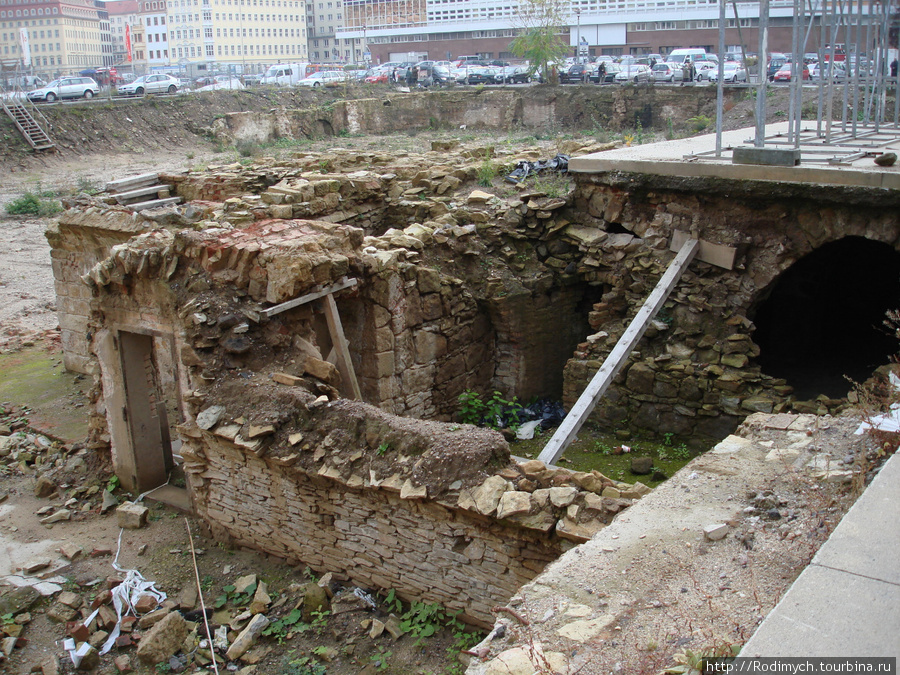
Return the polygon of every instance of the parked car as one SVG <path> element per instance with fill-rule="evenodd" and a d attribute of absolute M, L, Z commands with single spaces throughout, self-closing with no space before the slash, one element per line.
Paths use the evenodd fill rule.
<path fill-rule="evenodd" d="M 527 64 L 522 64 L 518 65 L 511 65 L 500 68 L 495 74 L 495 78 L 501 82 L 511 84 L 522 83 L 526 83 L 530 82 L 532 78 L 529 72 L 530 66 Z"/>
<path fill-rule="evenodd" d="M 671 63 L 659 62 L 652 68 L 652 77 L 655 82 L 675 82 L 676 67 Z"/>
<path fill-rule="evenodd" d="M 561 83 L 582 83 L 587 81 L 596 71 L 591 64 L 574 64 L 567 70 L 560 72 L 559 78 Z"/>
<path fill-rule="evenodd" d="M 235 77 L 223 76 L 216 76 L 211 84 L 199 88 L 197 91 L 213 91 L 225 89 L 232 90 L 240 90 L 245 88 L 239 79 Z"/>
<path fill-rule="evenodd" d="M 702 61 L 695 64 L 696 74 L 696 81 L 701 82 L 705 80 L 709 81 L 711 72 L 717 72 L 718 66 L 718 62 L 706 61 Z"/>
<path fill-rule="evenodd" d="M 130 83 L 121 85 L 117 88 L 118 95 L 141 96 L 145 94 L 154 94 L 165 93 L 174 94 L 178 89 L 180 85 L 180 81 L 176 78 L 166 74 L 153 74 L 139 77 Z"/>
<path fill-rule="evenodd" d="M 633 64 L 621 66 L 621 70 L 615 75 L 615 83 L 632 83 L 649 82 L 651 79 L 651 70 L 646 64 Z"/>
<path fill-rule="evenodd" d="M 821 78 L 838 80 L 847 78 L 847 73 L 841 64 L 837 63 L 833 66 L 826 62 L 825 64 L 811 63 L 807 66 L 810 80 L 818 80 Z"/>
<path fill-rule="evenodd" d="M 724 64 L 723 78 L 723 82 L 733 83 L 742 82 L 747 82 L 747 72 L 745 68 L 738 63 L 729 61 Z M 718 82 L 718 69 L 717 67 L 705 73 L 705 77 L 711 82 Z"/>
<path fill-rule="evenodd" d="M 61 99 L 84 98 L 88 100 L 100 92 L 100 87 L 94 79 L 89 77 L 75 76 L 71 77 L 64 77 L 56 79 L 44 86 L 30 91 L 25 95 L 29 101 L 45 101 L 49 103 Z"/>
<path fill-rule="evenodd" d="M 487 65 L 472 65 L 472 62 L 468 62 L 465 67 L 457 71 L 456 79 L 458 83 L 475 85 L 480 84 L 492 84 L 496 82 L 495 77 L 497 70 Z"/>
<path fill-rule="evenodd" d="M 325 85 L 335 85 L 344 82 L 345 76 L 343 72 L 335 70 L 327 70 L 314 73 L 296 83 L 301 86 L 319 87 Z"/>
<path fill-rule="evenodd" d="M 788 62 L 783 65 L 773 76 L 772 81 L 775 82 L 790 82 L 791 80 L 792 63 Z M 801 78 L 803 80 L 808 80 L 810 75 L 807 67 L 803 64 Z"/>
<path fill-rule="evenodd" d="M 768 64 L 767 69 L 767 77 L 770 81 L 774 81 L 774 74 L 787 63 L 790 63 L 783 56 L 777 57 L 773 55 Z"/>
<path fill-rule="evenodd" d="M 370 69 L 367 73 L 364 79 L 364 83 L 388 83 L 389 72 L 386 70 L 382 70 Z"/>

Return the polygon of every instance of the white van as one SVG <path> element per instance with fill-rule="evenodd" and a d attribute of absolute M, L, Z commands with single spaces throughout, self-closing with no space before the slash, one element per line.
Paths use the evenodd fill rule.
<path fill-rule="evenodd" d="M 294 64 L 278 64 L 271 66 L 260 80 L 260 85 L 273 84 L 283 86 L 289 86 L 294 85 L 307 76 L 307 64 L 292 63 Z"/>
<path fill-rule="evenodd" d="M 665 61 L 674 64 L 678 67 L 682 66 L 688 58 L 695 63 L 704 61 L 708 61 L 718 63 L 718 60 L 715 55 L 709 54 L 702 48 L 684 48 L 674 50 L 667 55 Z"/>

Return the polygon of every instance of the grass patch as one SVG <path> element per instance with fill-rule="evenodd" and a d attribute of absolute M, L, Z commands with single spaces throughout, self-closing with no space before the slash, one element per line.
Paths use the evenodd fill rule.
<path fill-rule="evenodd" d="M 28 191 L 10 202 L 6 206 L 6 212 L 10 215 L 33 215 L 41 217 L 46 217 L 51 216 L 62 211 L 62 207 L 54 192 L 45 190 L 39 187 L 32 191 Z"/>

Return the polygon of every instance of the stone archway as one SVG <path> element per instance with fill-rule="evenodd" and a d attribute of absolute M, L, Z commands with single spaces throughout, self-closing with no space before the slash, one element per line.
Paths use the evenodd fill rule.
<path fill-rule="evenodd" d="M 891 355 L 898 353 L 897 342 L 883 325 L 886 310 L 900 308 L 900 253 L 887 244 L 856 236 L 850 236 L 823 245 L 798 261 L 772 282 L 755 308 L 754 320 L 757 328 L 754 339 L 760 350 L 758 361 L 764 374 L 786 379 L 799 399 L 814 398 L 822 393 L 834 399 L 845 396 L 850 388 L 848 377 L 855 381 L 862 381 L 870 377 L 875 368 L 888 362 Z"/>

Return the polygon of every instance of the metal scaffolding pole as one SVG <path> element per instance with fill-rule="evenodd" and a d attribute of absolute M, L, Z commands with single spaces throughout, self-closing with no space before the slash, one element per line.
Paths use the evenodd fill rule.
<path fill-rule="evenodd" d="M 725 38 L 726 6 L 727 0 L 719 0 L 718 46 L 719 61 L 718 66 L 716 110 L 716 157 L 721 157 L 722 149 L 722 137 L 724 98 L 724 70 Z M 744 65 L 745 70 L 748 66 Z"/>
<path fill-rule="evenodd" d="M 791 77 L 789 92 L 788 135 L 788 143 L 793 144 L 795 148 L 799 146 L 799 138 L 795 133 L 795 118 L 799 115 L 797 103 L 798 96 L 802 87 L 803 58 L 799 43 L 800 27 L 801 20 L 800 15 L 803 0 L 794 0 L 793 5 L 792 48 Z"/>
<path fill-rule="evenodd" d="M 841 4 L 840 0 L 834 0 L 832 8 L 829 58 L 828 61 L 830 68 L 834 68 L 836 49 L 836 42 L 839 18 L 838 11 L 838 5 Z M 831 139 L 831 131 L 833 116 L 833 108 L 834 78 L 828 78 L 827 93 L 826 118 L 826 143 L 830 143 Z"/>
<path fill-rule="evenodd" d="M 769 0 L 760 0 L 759 7 L 759 45 L 758 49 L 759 69 L 759 81 L 757 86 L 756 117 L 756 121 L 754 147 L 764 147 L 765 143 L 767 77 L 766 76 L 768 45 Z"/>
<path fill-rule="evenodd" d="M 855 42 L 856 58 L 852 74 L 848 73 L 853 93 L 853 100 L 851 110 L 853 116 L 851 125 L 852 135 L 855 139 L 857 133 L 859 100 L 860 68 L 861 41 L 863 16 L 863 0 L 858 0 L 857 9 L 857 18 Z"/>

